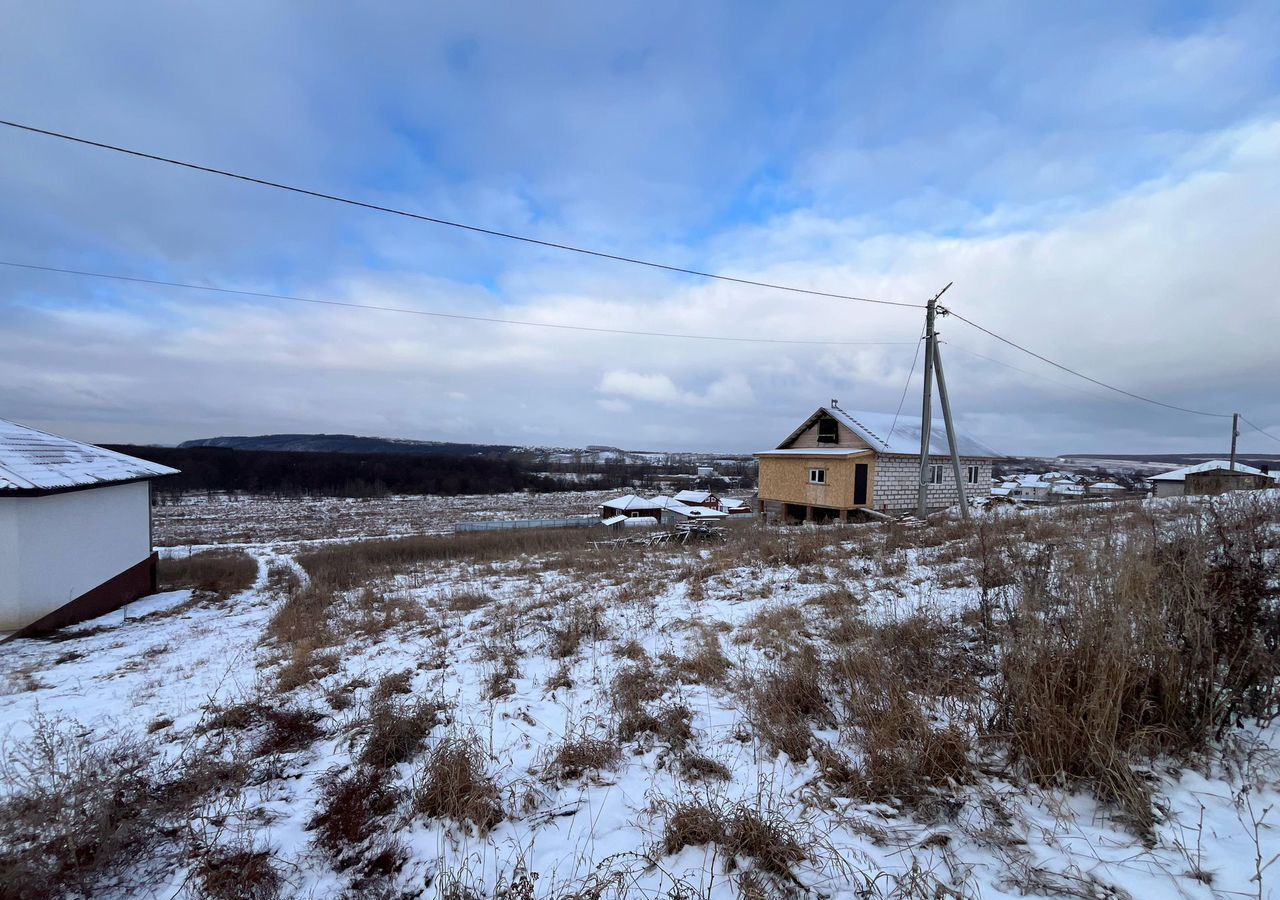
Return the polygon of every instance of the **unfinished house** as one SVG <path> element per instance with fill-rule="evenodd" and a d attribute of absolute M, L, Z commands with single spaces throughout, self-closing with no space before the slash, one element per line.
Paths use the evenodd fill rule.
<path fill-rule="evenodd" d="M 920 468 L 921 419 L 904 416 L 846 410 L 835 405 L 820 407 L 774 449 L 755 454 L 759 462 L 758 512 L 769 523 L 847 521 L 861 509 L 893 514 L 916 510 Z M 930 510 L 943 509 L 959 501 L 944 424 L 935 420 L 930 434 L 927 503 Z M 957 440 L 966 495 L 970 498 L 989 496 L 992 488 L 992 462 L 999 455 L 977 439 L 959 433 Z"/>

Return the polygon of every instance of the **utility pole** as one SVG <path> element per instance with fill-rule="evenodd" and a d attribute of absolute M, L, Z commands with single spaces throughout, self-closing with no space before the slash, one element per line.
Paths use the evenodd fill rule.
<path fill-rule="evenodd" d="M 1239 421 L 1239 413 L 1233 413 L 1232 418 L 1232 430 L 1230 460 L 1230 470 L 1234 472 L 1236 467 L 1237 439 L 1239 435 L 1238 423 Z"/>
<path fill-rule="evenodd" d="M 952 284 L 951 282 L 927 302 L 926 309 L 926 337 L 922 414 L 920 470 L 919 474 L 917 516 L 923 521 L 927 516 L 927 494 L 930 473 L 929 454 L 931 437 L 932 383 L 934 363 L 934 352 L 936 344 L 935 323 L 937 301 Z"/>
<path fill-rule="evenodd" d="M 969 522 L 969 513 L 965 488 L 965 482 L 962 476 L 956 434 L 943 369 L 939 343 L 935 332 L 933 353 L 940 398 L 948 440 L 953 472 L 957 488 L 961 519 L 965 522 Z"/>

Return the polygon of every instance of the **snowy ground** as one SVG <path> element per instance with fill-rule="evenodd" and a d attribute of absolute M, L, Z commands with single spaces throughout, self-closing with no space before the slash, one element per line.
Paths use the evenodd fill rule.
<path fill-rule="evenodd" d="M 386 517 L 372 535 L 415 531 L 422 506 L 382 501 L 366 516 L 358 501 L 219 503 L 213 516 L 204 501 L 164 510 L 160 532 L 168 543 L 235 543 L 258 560 L 259 576 L 251 589 L 224 599 L 174 592 L 146 599 L 55 641 L 14 641 L 0 649 L 0 731 L 9 749 L 30 737 L 37 715 L 71 720 L 95 735 L 147 735 L 170 760 L 179 761 L 216 710 L 261 698 L 318 712 L 320 733 L 308 746 L 275 755 L 270 766 L 223 797 L 209 842 L 240 835 L 269 854 L 285 881 L 281 896 L 521 896 L 529 878 L 536 896 L 726 897 L 790 894 L 835 897 L 1271 897 L 1280 874 L 1267 866 L 1280 852 L 1274 730 L 1238 732 L 1228 750 L 1193 765 L 1156 764 L 1149 773 L 1159 815 L 1146 840 L 1086 793 L 1029 786 L 976 747 L 978 777 L 924 803 L 872 802 L 844 794 L 814 757 L 793 759 L 766 740 L 743 699 L 800 636 L 826 654 L 839 627 L 926 621 L 964 636 L 978 599 L 963 563 L 941 547 L 886 549 L 879 526 L 852 527 L 808 554 L 766 547 L 757 558 L 735 545 L 654 550 L 632 547 L 510 559 L 424 562 L 381 574 L 342 596 L 333 614 L 344 630 L 332 645 L 318 640 L 314 652 L 334 661 L 309 682 L 282 692 L 281 673 L 296 660 L 263 634 L 290 589 L 286 573 L 306 579 L 293 558 L 301 540 L 346 535 L 371 519 Z M 360 882 L 361 865 L 340 864 L 316 844 L 315 819 L 327 773 L 350 774 L 365 742 L 379 680 L 407 672 L 396 702 L 429 697 L 445 711 L 420 750 L 390 769 L 395 784 L 410 794 L 422 785 L 431 749 L 452 736 L 480 747 L 503 814 L 490 830 L 420 813 L 405 799 L 378 817 L 374 848 L 392 844 L 397 863 L 388 877 Z M 749 808 L 803 848 L 802 857 L 774 872 L 758 857 L 727 858 L 719 843 L 692 843 L 667 853 L 668 824 L 680 808 Z M 622 753 L 599 769 L 557 771 L 551 756 L 575 737 L 615 743 Z M 133 896 L 198 896 L 190 862 L 177 857 Z M 649 727 L 628 733 L 619 673 L 636 673 Z M 813 739 L 843 749 L 848 736 L 842 724 L 818 722 Z M 316 509 L 333 514 L 322 534 L 311 534 Z M 472 498 L 459 498 L 430 513 L 452 516 Z M 966 654 L 964 643 L 938 652 Z"/>
<path fill-rule="evenodd" d="M 597 512 L 600 504 L 621 491 L 574 491 L 558 493 L 526 493 L 456 496 L 396 496 L 369 499 L 312 497 L 302 498 L 271 498 L 248 495 L 202 494 L 186 495 L 155 507 L 154 524 L 156 545 L 162 547 L 221 544 L 264 544 L 292 541 L 365 538 L 451 532 L 456 522 L 504 518 L 542 518 Z"/>

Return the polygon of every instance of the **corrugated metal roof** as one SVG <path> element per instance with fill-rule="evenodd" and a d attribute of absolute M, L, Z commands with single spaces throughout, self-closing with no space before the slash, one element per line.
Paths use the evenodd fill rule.
<path fill-rule="evenodd" d="M 646 509 L 654 509 L 660 507 L 654 502 L 633 494 L 628 494 L 604 502 L 602 506 L 607 508 L 623 510 Z"/>
<path fill-rule="evenodd" d="M 1229 460 L 1211 460 L 1203 463 L 1177 469 L 1153 476 L 1148 480 L 1155 481 L 1185 481 L 1185 477 L 1189 474 L 1221 470 L 1230 470 L 1231 464 Z M 1236 473 L 1255 474 L 1264 474 L 1262 470 L 1236 462 L 1235 469 Z M 1280 475 L 1273 474 L 1271 478 L 1280 478 Z"/>
<path fill-rule="evenodd" d="M 0 418 L 0 491 L 54 490 L 114 483 L 175 474 L 178 470 L 85 443 L 58 436 Z"/>

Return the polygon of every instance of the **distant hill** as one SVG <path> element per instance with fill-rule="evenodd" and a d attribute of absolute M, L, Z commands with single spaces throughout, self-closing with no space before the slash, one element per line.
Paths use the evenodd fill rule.
<path fill-rule="evenodd" d="M 222 436 L 185 441 L 177 446 L 181 449 L 213 448 L 275 452 L 340 453 L 366 455 L 428 456 L 514 460 L 532 467 L 555 471 L 580 468 L 659 467 L 692 471 L 692 467 L 708 465 L 731 472 L 754 467 L 754 460 L 749 454 L 737 454 L 624 450 L 613 446 L 593 445 L 583 448 L 476 444 L 358 436 L 343 434 L 270 434 L 253 436 Z"/>
<path fill-rule="evenodd" d="M 505 458 L 518 454 L 522 448 L 509 445 L 491 445 L 396 439 L 339 434 L 270 434 L 254 436 L 223 436 L 185 441 L 178 445 L 180 449 L 215 448 L 261 451 L 364 454 L 419 455 L 461 457 Z"/>

